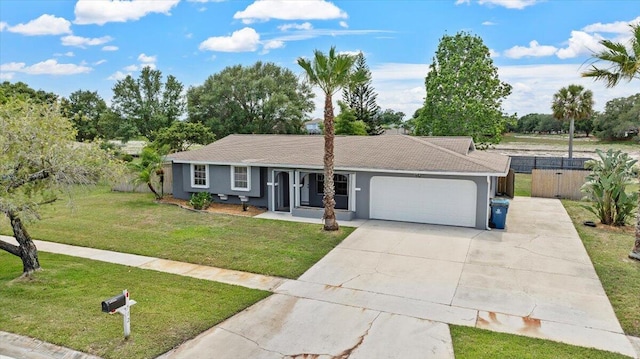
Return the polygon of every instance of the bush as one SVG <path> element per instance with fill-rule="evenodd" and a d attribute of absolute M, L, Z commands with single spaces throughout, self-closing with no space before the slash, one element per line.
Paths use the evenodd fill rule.
<path fill-rule="evenodd" d="M 633 213 L 638 197 L 638 193 L 634 193 L 630 195 L 626 193 L 626 187 L 632 183 L 635 175 L 633 166 L 637 161 L 630 158 L 628 154 L 610 149 L 605 153 L 600 150 L 596 151 L 601 160 L 589 160 L 585 165 L 587 169 L 593 170 L 587 177 L 587 181 L 581 190 L 587 194 L 587 198 L 594 202 L 592 206 L 583 206 L 596 215 L 603 224 L 618 226 L 624 226 L 629 218 Z"/>
<path fill-rule="evenodd" d="M 212 201 L 212 198 L 210 193 L 206 192 L 198 192 L 192 194 L 189 203 L 194 209 L 199 210 L 203 210 L 208 208 Z"/>

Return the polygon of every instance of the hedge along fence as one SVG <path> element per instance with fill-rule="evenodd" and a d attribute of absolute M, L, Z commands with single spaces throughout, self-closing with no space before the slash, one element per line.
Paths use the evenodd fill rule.
<path fill-rule="evenodd" d="M 537 169 L 566 169 L 583 170 L 586 161 L 591 160 L 591 158 L 575 158 L 571 159 L 563 157 L 551 157 L 529 156 L 511 156 L 511 168 L 517 173 L 532 173 L 532 170 Z"/>
<path fill-rule="evenodd" d="M 111 187 L 113 191 L 124 192 L 131 192 L 148 193 L 152 193 L 146 184 L 133 185 L 133 181 L 136 175 L 131 173 L 125 176 L 120 182 Z M 164 174 L 164 181 L 162 190 L 164 194 L 172 194 L 172 185 L 173 181 L 172 172 L 172 167 L 171 163 L 164 163 L 162 167 Z M 157 192 L 161 190 L 160 188 L 156 188 Z"/>
<path fill-rule="evenodd" d="M 575 200 L 583 199 L 584 195 L 580 190 L 586 181 L 586 177 L 591 172 L 587 170 L 569 170 L 547 169 L 532 169 L 531 188 L 531 197 L 558 198 L 563 198 Z"/>

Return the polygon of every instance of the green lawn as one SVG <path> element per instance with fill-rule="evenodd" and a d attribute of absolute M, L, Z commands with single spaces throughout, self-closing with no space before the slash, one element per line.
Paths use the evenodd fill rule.
<path fill-rule="evenodd" d="M 453 341 L 454 352 L 456 359 L 492 359 L 496 358 L 541 359 L 579 358 L 584 359 L 591 358 L 598 359 L 629 358 L 620 354 L 575 346 L 546 340 L 502 333 L 462 326 L 450 325 L 450 329 Z"/>
<path fill-rule="evenodd" d="M 515 175 L 515 181 L 514 196 L 520 196 L 531 197 L 531 174 L 517 173 Z"/>
<path fill-rule="evenodd" d="M 42 207 L 42 221 L 27 224 L 28 232 L 36 239 L 136 254 L 289 278 L 297 278 L 345 238 L 354 229 L 342 227 L 339 232 L 323 232 L 321 224 L 308 224 L 188 211 L 175 206 L 154 203 L 150 194 L 112 192 L 103 188 L 75 193 L 73 197 L 73 207 L 69 207 L 66 200 Z M 10 228 L 5 222 L 0 222 L 0 231 L 6 235 L 11 235 Z"/>
<path fill-rule="evenodd" d="M 640 336 L 640 262 L 632 260 L 627 257 L 633 245 L 634 239 L 634 228 L 631 224 L 625 228 L 614 228 L 600 225 L 595 228 L 584 226 L 583 222 L 588 220 L 598 222 L 596 216 L 581 206 L 585 202 L 563 200 L 563 204 L 571 217 L 588 253 L 610 301 L 625 333 L 634 336 Z"/>
<path fill-rule="evenodd" d="M 22 271 L 21 260 L 0 250 L 0 309 L 0 326 L 1 330 L 28 336 L 106 358 L 152 358 L 169 350 L 269 295 L 267 292 L 180 276 L 77 258 L 40 252 L 39 256 L 45 270 L 36 273 L 34 280 L 15 280 Z M 131 336 L 129 340 L 123 340 L 123 320 L 120 314 L 109 315 L 101 312 L 101 301 L 120 293 L 124 289 L 128 289 L 132 298 L 138 302 L 131 309 Z"/>

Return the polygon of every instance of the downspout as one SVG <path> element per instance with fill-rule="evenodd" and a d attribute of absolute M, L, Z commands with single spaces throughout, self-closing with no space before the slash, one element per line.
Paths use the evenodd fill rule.
<path fill-rule="evenodd" d="M 491 229 L 489 225 L 490 216 L 491 210 L 490 204 L 491 192 L 491 177 L 487 175 L 487 194 L 485 203 L 487 204 L 486 211 L 486 217 L 485 222 L 486 230 L 490 230 Z"/>

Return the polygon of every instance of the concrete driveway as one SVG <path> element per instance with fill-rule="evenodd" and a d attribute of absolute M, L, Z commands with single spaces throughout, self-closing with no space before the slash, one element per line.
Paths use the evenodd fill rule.
<path fill-rule="evenodd" d="M 170 358 L 454 358 L 448 324 L 463 325 L 554 340 L 637 356 L 629 340 L 625 337 L 585 250 L 565 210 L 558 200 L 518 197 L 510 203 L 506 230 L 481 231 L 474 229 L 369 220 L 297 280 L 286 281 L 275 289 L 275 294 L 163 356 Z"/>

